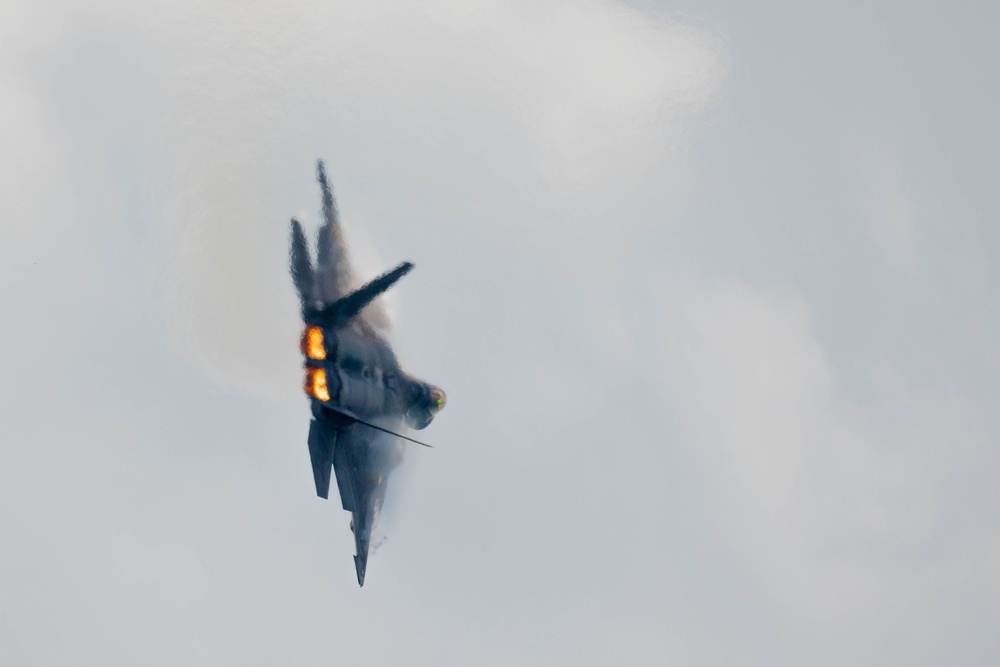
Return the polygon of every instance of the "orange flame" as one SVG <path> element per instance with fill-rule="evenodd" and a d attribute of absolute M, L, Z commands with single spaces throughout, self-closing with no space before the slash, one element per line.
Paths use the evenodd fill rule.
<path fill-rule="evenodd" d="M 327 385 L 326 373 L 324 369 L 306 367 L 306 378 L 304 388 L 306 394 L 321 401 L 329 401 L 330 397 Z"/>
<path fill-rule="evenodd" d="M 301 350 L 304 355 L 310 359 L 318 360 L 322 360 L 326 358 L 326 354 L 322 329 L 316 326 L 313 326 L 306 329 L 303 333 L 300 345 Z"/>

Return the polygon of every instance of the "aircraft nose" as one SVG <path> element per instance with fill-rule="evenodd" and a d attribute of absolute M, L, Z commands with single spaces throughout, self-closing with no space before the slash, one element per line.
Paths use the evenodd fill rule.
<path fill-rule="evenodd" d="M 445 392 L 441 389 L 437 387 L 432 387 L 429 392 L 430 396 L 429 410 L 433 415 L 444 408 L 447 400 Z"/>

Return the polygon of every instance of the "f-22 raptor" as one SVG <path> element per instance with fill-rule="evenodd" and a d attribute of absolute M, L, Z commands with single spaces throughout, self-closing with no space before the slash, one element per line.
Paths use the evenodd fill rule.
<path fill-rule="evenodd" d="M 385 336 L 388 319 L 376 299 L 414 267 L 407 261 L 352 291 L 354 280 L 333 193 L 322 160 L 317 163 L 317 177 L 322 193 L 322 223 L 318 232 L 315 266 L 300 222 L 291 219 L 290 271 L 300 300 L 304 328 L 301 339 L 305 376 L 304 390 L 310 399 L 312 418 L 307 439 L 317 495 L 327 499 L 333 469 L 343 509 L 352 512 L 351 526 L 356 544 L 355 565 L 359 587 L 364 584 L 372 530 L 384 500 L 388 475 L 401 462 L 404 440 L 423 444 L 401 433 L 407 427 L 423 430 L 446 404 L 446 395 L 441 389 L 404 372 Z"/>

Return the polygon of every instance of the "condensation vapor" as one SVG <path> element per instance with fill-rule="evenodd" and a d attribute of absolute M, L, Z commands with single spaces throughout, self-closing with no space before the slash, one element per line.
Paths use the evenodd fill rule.
<path fill-rule="evenodd" d="M 621 196 L 652 173 L 686 173 L 683 134 L 693 126 L 686 122 L 712 103 L 727 67 L 724 49 L 713 33 L 634 11 L 613 2 L 542 3 L 544 11 L 528 13 L 506 3 L 430 3 L 427 9 L 383 1 L 311 3 L 294 1 L 277 8 L 260 7 L 224 19 L 208 5 L 195 2 L 177 9 L 169 42 L 185 46 L 171 53 L 167 188 L 171 195 L 164 211 L 171 324 L 180 349 L 220 385 L 271 397 L 291 397 L 298 391 L 297 346 L 299 319 L 288 276 L 287 219 L 296 213 L 306 233 L 335 221 L 340 234 L 323 245 L 332 253 L 349 245 L 357 275 L 337 273 L 330 280 L 351 283 L 375 276 L 383 266 L 365 234 L 373 227 L 361 216 L 412 210 L 378 220 L 379 229 L 396 234 L 403 219 L 434 227 L 417 248 L 425 259 L 456 252 L 448 243 L 463 236 L 449 211 L 477 211 L 474 217 L 463 216 L 485 250 L 530 245 L 554 268 L 592 282 L 594 256 L 617 257 L 628 226 L 642 225 L 641 218 L 613 216 Z M 303 175 L 322 154 L 355 179 L 333 183 L 352 192 L 338 215 L 332 190 L 324 215 L 316 221 L 313 187 Z M 399 296 L 391 293 L 363 313 L 364 321 L 381 332 L 391 324 L 386 312 Z"/>

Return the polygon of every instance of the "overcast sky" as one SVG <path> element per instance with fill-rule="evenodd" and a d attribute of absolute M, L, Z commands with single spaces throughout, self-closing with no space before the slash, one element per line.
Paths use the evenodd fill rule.
<path fill-rule="evenodd" d="M 1000 650 L 1000 269 L 1000 53 L 997 2 L 527 1 L 154 3 L 0 1 L 0 657 L 4 665 L 447 664 L 504 665 L 993 665 Z M 287 271 L 288 219 L 294 214 L 315 230 L 320 206 L 313 168 L 325 158 L 360 270 L 366 277 L 407 258 L 418 266 L 390 295 L 396 350 L 409 370 L 448 391 L 448 407 L 423 434 L 435 450 L 411 449 L 390 487 L 382 547 L 371 557 L 365 588 L 356 587 L 348 513 L 315 497 L 307 452 L 308 406 L 300 388 L 297 302 Z"/>

